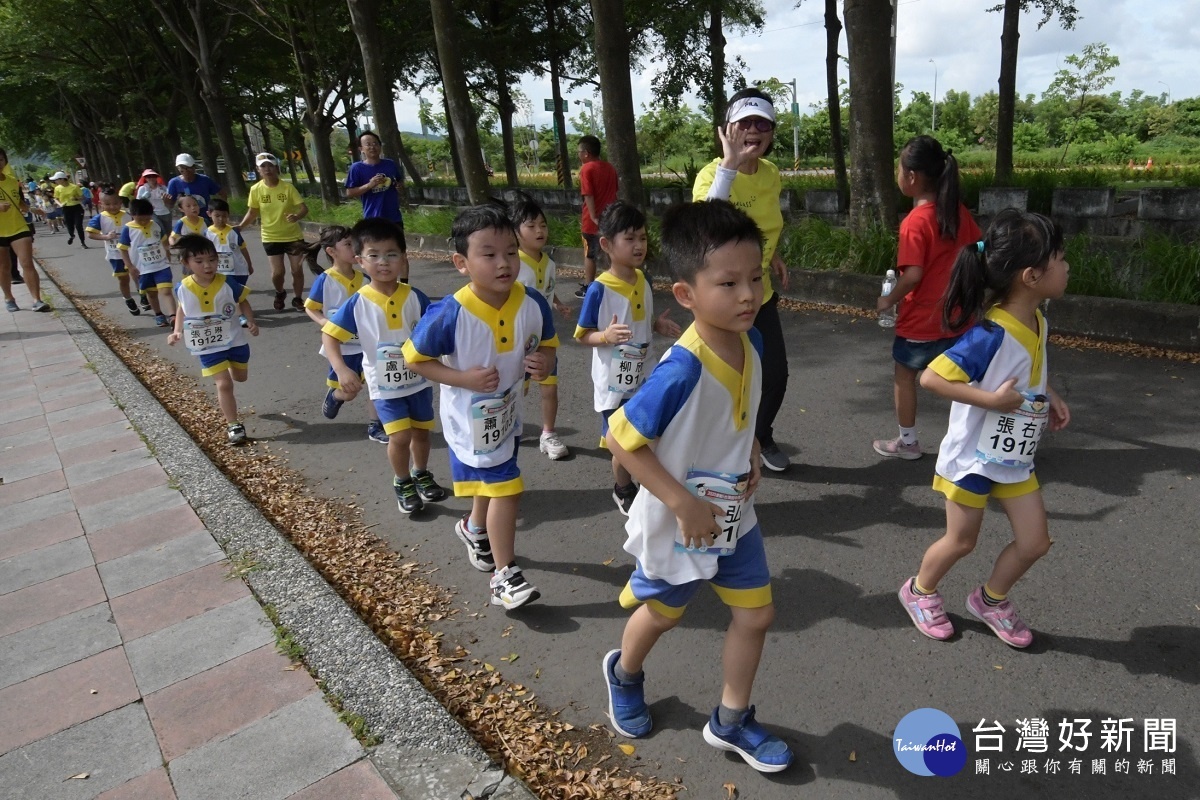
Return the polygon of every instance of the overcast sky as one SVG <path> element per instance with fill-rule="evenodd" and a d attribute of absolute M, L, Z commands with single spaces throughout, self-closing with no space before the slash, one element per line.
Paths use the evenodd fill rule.
<path fill-rule="evenodd" d="M 1031 12 L 1022 17 L 1017 82 L 1018 94 L 1042 94 L 1067 55 L 1080 52 L 1087 43 L 1104 42 L 1120 60 L 1111 89 L 1126 94 L 1137 88 L 1151 94 L 1170 93 L 1174 99 L 1200 96 L 1200 71 L 1196 62 L 1200 44 L 1200 3 L 1196 0 L 1075 0 L 1082 16 L 1073 31 L 1062 30 L 1057 16 L 1038 31 L 1039 13 Z M 907 103 L 913 90 L 933 93 L 936 61 L 938 96 L 950 88 L 975 95 L 997 89 L 1002 15 L 985 10 L 1002 0 L 899 0 L 896 78 L 903 86 L 902 102 Z M 727 53 L 743 57 L 750 82 L 761 78 L 797 79 L 799 103 L 803 114 L 811 103 L 825 101 L 823 3 L 819 0 L 803 0 L 797 9 L 795 0 L 763 0 L 767 18 L 762 33 L 741 36 L 728 32 Z M 550 113 L 543 111 L 543 100 L 550 97 L 549 80 L 525 79 L 521 88 L 534 104 L 533 123 L 550 125 Z M 637 114 L 654 99 L 651 89 L 652 65 L 631 77 Z M 403 95 L 397 105 L 401 130 L 419 130 L 416 98 Z M 582 89 L 569 95 L 574 100 L 599 98 Z M 839 52 L 847 54 L 844 31 Z M 573 103 L 570 116 L 579 113 Z"/>

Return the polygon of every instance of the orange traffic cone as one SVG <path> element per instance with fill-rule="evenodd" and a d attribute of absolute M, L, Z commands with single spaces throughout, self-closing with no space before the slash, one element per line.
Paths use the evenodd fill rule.
<path fill-rule="evenodd" d="M 1152 156 L 1148 157 L 1145 168 L 1148 171 L 1152 170 L 1154 166 L 1154 162 Z"/>

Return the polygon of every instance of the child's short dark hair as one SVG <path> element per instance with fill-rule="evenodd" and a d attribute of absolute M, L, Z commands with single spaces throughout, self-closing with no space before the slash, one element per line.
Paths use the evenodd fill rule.
<path fill-rule="evenodd" d="M 662 253 L 673 280 L 694 284 L 695 275 L 705 267 L 707 256 L 726 244 L 751 241 L 762 247 L 762 235 L 757 225 L 747 214 L 725 200 L 709 200 L 700 202 L 679 204 L 667 210 L 662 219 Z"/>
<path fill-rule="evenodd" d="M 602 213 L 598 222 L 599 235 L 611 241 L 618 235 L 626 231 L 634 231 L 645 228 L 647 223 L 645 215 L 635 205 L 618 200 L 611 203 Z"/>
<path fill-rule="evenodd" d="M 118 196 L 118 190 L 116 186 L 112 184 L 106 184 L 101 187 L 100 192 L 102 197 L 107 196 L 115 197 Z"/>
<path fill-rule="evenodd" d="M 539 217 L 545 217 L 543 210 L 537 202 L 527 195 L 521 193 L 508 206 L 508 217 L 514 228 L 518 228 L 525 222 L 534 221 Z"/>
<path fill-rule="evenodd" d="M 216 254 L 215 244 L 205 236 L 197 234 L 185 234 L 178 239 L 173 248 L 179 256 L 180 261 L 185 262 L 192 257 L 205 254 Z"/>
<path fill-rule="evenodd" d="M 601 144 L 599 139 L 593 135 L 585 135 L 579 138 L 579 147 L 589 154 L 592 157 L 599 157 L 601 152 Z"/>
<path fill-rule="evenodd" d="M 452 225 L 451 237 L 457 254 L 467 256 L 470 236 L 477 232 L 490 229 L 512 233 L 515 239 L 515 229 L 503 206 L 491 203 L 463 208 L 456 217 Z"/>
<path fill-rule="evenodd" d="M 230 209 L 228 202 L 223 199 L 218 197 L 214 197 L 209 201 L 208 206 L 210 211 L 216 211 L 228 213 Z"/>
<path fill-rule="evenodd" d="M 149 200 L 138 198 L 132 198 L 129 203 L 129 211 L 132 216 L 153 216 L 153 205 Z"/>
<path fill-rule="evenodd" d="M 374 244 L 390 241 L 396 242 L 402 252 L 406 252 L 406 247 L 403 229 L 395 223 L 385 218 L 379 217 L 368 217 L 360 220 L 349 230 L 355 254 L 360 255 L 365 245 L 369 243 Z"/>

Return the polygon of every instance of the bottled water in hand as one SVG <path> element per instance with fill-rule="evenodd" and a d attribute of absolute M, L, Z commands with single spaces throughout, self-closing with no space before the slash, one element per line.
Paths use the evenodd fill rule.
<path fill-rule="evenodd" d="M 897 311 L 899 303 L 897 303 L 879 314 L 878 324 L 882 327 L 887 328 L 895 328 Z M 895 270 L 888 270 L 882 286 L 881 296 L 885 297 L 890 295 L 895 288 L 897 282 Z"/>

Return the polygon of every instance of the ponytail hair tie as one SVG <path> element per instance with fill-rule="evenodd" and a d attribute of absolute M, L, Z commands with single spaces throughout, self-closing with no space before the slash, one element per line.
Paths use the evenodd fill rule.
<path fill-rule="evenodd" d="M 985 241 L 981 240 L 976 242 L 976 246 L 978 253 L 982 254 L 986 251 L 986 246 Z"/>
<path fill-rule="evenodd" d="M 952 156 L 953 152 L 952 148 L 946 148 L 945 151 L 945 156 L 948 158 Z"/>

